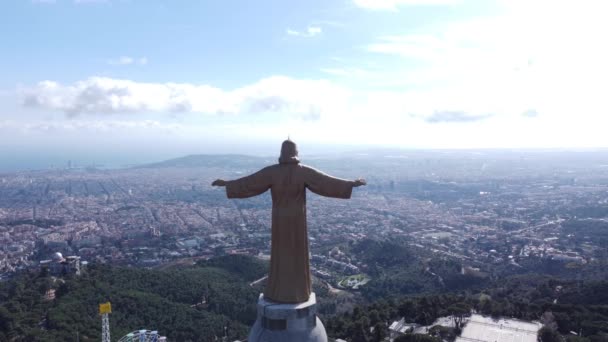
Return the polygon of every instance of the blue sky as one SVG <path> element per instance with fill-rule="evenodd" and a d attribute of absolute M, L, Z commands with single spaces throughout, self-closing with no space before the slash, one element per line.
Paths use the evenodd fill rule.
<path fill-rule="evenodd" d="M 608 56 L 602 40 L 608 25 L 601 15 L 607 8 L 603 1 L 435 0 L 239 1 L 73 0 L 7 0 L 0 15 L 0 153 L 82 155 L 94 150 L 97 155 L 145 155 L 149 158 L 206 152 L 270 153 L 267 147 L 277 145 L 288 135 L 304 146 L 378 146 L 410 148 L 465 148 L 608 147 L 603 128 L 608 122 L 604 91 Z"/>

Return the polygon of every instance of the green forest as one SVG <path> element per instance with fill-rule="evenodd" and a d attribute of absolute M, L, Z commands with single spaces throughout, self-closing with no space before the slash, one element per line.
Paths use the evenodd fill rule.
<path fill-rule="evenodd" d="M 433 256 L 423 250 L 412 250 L 402 241 L 379 241 L 366 240 L 349 247 L 370 266 L 371 281 L 359 291 L 369 304 L 361 305 L 346 313 L 328 316 L 326 320 L 326 327 L 330 336 L 356 341 L 381 341 L 388 333 L 387 323 L 403 318 L 407 321 L 425 325 L 431 325 L 437 318 L 473 310 L 484 315 L 511 317 L 527 320 L 539 320 L 548 327 L 543 330 L 546 338 L 542 341 L 608 341 L 608 272 L 605 263 L 578 268 L 546 260 L 531 264 L 526 268 L 480 266 L 481 271 L 471 274 L 461 273 L 462 263 L 449 258 Z M 451 341 L 457 336 L 459 330 L 436 327 L 433 332 L 437 339 Z M 406 341 L 432 341 L 429 336 L 407 336 Z"/>
<path fill-rule="evenodd" d="M 110 300 L 113 310 L 110 319 L 112 335 L 114 340 L 131 331 L 144 328 L 158 331 L 173 341 L 212 341 L 225 335 L 231 340 L 244 339 L 256 316 L 255 305 L 260 289 L 250 287 L 249 283 L 267 273 L 267 263 L 247 256 L 224 256 L 188 266 L 174 266 L 162 269 L 145 269 L 118 267 L 100 264 L 89 266 L 81 276 L 54 278 L 39 272 L 24 273 L 9 281 L 0 283 L 0 341 L 98 341 L 101 333 L 101 322 L 97 305 Z M 513 317 L 529 320 L 540 320 L 548 327 L 540 331 L 544 341 L 564 341 L 589 342 L 608 341 L 608 283 L 605 279 L 585 281 L 548 274 L 510 274 L 486 276 L 462 275 L 459 262 L 444 258 L 431 258 L 423 253 L 415 253 L 397 242 L 365 241 L 348 247 L 361 255 L 370 267 L 369 273 L 373 280 L 350 299 L 333 295 L 321 282 L 316 281 L 314 289 L 319 299 L 319 310 L 329 336 L 354 341 L 382 341 L 387 335 L 390 322 L 404 317 L 406 321 L 428 326 L 439 317 L 450 315 L 462 318 L 474 310 L 486 315 Z M 459 332 L 459 328 L 434 327 L 429 335 L 410 335 L 402 337 L 396 341 L 453 341 Z M 44 293 L 53 288 L 57 297 L 53 300 L 44 300 Z M 349 310 L 340 310 L 347 304 Z"/>
<path fill-rule="evenodd" d="M 101 322 L 98 312 L 98 305 L 109 300 L 112 304 L 113 313 L 109 316 L 113 341 L 131 331 L 145 328 L 158 331 L 173 341 L 209 341 L 226 333 L 232 340 L 246 336 L 250 325 L 255 318 L 255 307 L 258 291 L 248 286 L 248 282 L 263 276 L 266 272 L 264 264 L 254 258 L 231 256 L 214 259 L 189 267 L 155 270 L 113 267 L 102 265 L 90 266 L 82 276 L 58 279 L 36 273 L 24 274 L 14 280 L 0 284 L 0 341 L 76 341 L 78 335 L 79 341 L 99 341 L 101 334 Z M 56 299 L 48 302 L 43 299 L 44 293 L 51 288 L 56 290 Z"/>
<path fill-rule="evenodd" d="M 430 326 L 438 317 L 465 315 L 473 309 L 482 314 L 495 317 L 511 317 L 527 320 L 541 320 L 557 338 L 548 341 L 589 341 L 593 342 L 608 341 L 608 281 L 591 282 L 582 284 L 566 281 L 560 281 L 550 277 L 526 275 L 514 277 L 495 283 L 481 292 L 475 293 L 467 291 L 457 293 L 439 294 L 382 299 L 368 305 L 358 306 L 351 312 L 329 318 L 326 323 L 327 330 L 335 337 L 347 338 L 352 341 L 380 341 L 389 333 L 386 323 L 403 317 L 406 321 Z M 435 337 L 448 340 L 454 340 L 459 330 L 437 327 L 434 330 Z M 570 333 L 571 332 L 582 334 L 581 338 Z M 370 332 L 369 327 L 373 327 L 374 332 Z"/>

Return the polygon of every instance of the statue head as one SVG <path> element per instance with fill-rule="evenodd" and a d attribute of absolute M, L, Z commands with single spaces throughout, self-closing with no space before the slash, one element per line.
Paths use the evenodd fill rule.
<path fill-rule="evenodd" d="M 287 138 L 282 144 L 281 149 L 281 153 L 279 159 L 279 163 L 283 164 L 294 163 L 299 163 L 298 153 L 297 146 L 294 142 Z"/>

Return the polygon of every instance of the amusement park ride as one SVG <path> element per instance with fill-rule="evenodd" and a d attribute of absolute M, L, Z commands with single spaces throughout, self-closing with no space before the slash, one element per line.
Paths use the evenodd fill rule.
<path fill-rule="evenodd" d="M 159 335 L 157 331 L 143 329 L 131 332 L 119 339 L 118 342 L 167 342 L 166 337 Z M 106 302 L 99 305 L 99 313 L 101 317 L 102 321 L 102 342 L 111 342 L 110 333 L 109 319 L 109 315 L 112 311 L 110 302 Z"/>

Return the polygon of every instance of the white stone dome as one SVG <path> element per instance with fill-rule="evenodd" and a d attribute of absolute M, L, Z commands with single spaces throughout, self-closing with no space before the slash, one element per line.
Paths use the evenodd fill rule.
<path fill-rule="evenodd" d="M 62 261 L 64 259 L 62 253 L 58 252 L 57 252 L 53 254 L 53 260 L 58 261 Z"/>

